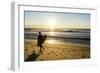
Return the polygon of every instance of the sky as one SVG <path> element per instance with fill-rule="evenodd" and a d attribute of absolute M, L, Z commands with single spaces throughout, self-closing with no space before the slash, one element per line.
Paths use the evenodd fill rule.
<path fill-rule="evenodd" d="M 48 28 L 52 29 L 59 28 L 72 28 L 85 29 L 89 29 L 90 27 L 90 14 L 80 13 L 69 13 L 65 12 L 67 13 L 62 13 L 48 12 L 40 12 L 28 11 L 24 11 L 24 15 L 25 17 L 24 18 L 25 28 Z"/>

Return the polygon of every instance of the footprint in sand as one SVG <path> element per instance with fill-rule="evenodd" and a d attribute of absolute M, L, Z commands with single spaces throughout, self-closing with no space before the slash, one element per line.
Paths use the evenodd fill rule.
<path fill-rule="evenodd" d="M 62 55 L 62 53 L 58 53 L 61 55 Z"/>
<path fill-rule="evenodd" d="M 61 51 L 64 53 L 65 53 L 65 50 Z"/>
<path fill-rule="evenodd" d="M 47 55 L 50 55 L 50 53 L 47 53 Z"/>
<path fill-rule="evenodd" d="M 55 52 L 52 53 L 55 54 Z"/>
<path fill-rule="evenodd" d="M 56 56 L 58 56 L 57 53 Z"/>
<path fill-rule="evenodd" d="M 56 54 L 54 53 L 56 52 L 52 51 L 53 54 Z"/>
<path fill-rule="evenodd" d="M 48 53 L 48 55 L 54 52 L 52 51 Z"/>

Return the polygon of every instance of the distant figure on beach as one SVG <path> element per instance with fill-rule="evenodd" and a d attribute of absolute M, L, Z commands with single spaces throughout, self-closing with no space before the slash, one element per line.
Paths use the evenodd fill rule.
<path fill-rule="evenodd" d="M 45 35 L 43 36 L 40 31 L 39 33 L 37 42 L 37 46 L 41 47 L 40 48 L 40 52 L 43 52 L 44 48 L 42 44 L 44 43 L 47 37 L 47 35 Z"/>

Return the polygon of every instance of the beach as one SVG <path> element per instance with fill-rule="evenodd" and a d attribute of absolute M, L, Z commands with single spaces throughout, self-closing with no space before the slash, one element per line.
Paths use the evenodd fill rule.
<path fill-rule="evenodd" d="M 90 19 L 90 14 L 86 13 L 74 13 L 66 12 L 62 13 L 56 12 L 41 12 L 35 11 L 37 12 L 31 11 L 24 11 L 25 18 L 24 19 L 24 52 L 24 60 L 25 62 L 34 61 L 42 61 L 59 60 L 67 60 L 84 59 L 89 59 L 90 57 L 91 50 L 90 45 L 91 36 Z M 42 44 L 44 49 L 41 52 L 40 49 L 42 46 Z M 38 43 L 38 47 L 37 45 L 37 41 Z"/>
<path fill-rule="evenodd" d="M 90 58 L 90 45 L 86 45 L 76 44 L 71 43 L 61 44 L 55 44 L 57 43 L 51 44 L 45 43 L 43 44 L 44 48 L 43 53 L 40 53 L 39 55 L 40 49 L 41 48 L 37 47 L 37 43 L 33 41 L 25 40 L 24 43 L 25 47 L 24 45 L 24 61 L 40 61 L 55 60 L 61 60 L 76 59 L 86 59 Z M 28 59 L 32 58 L 31 59 L 31 60 Z"/>

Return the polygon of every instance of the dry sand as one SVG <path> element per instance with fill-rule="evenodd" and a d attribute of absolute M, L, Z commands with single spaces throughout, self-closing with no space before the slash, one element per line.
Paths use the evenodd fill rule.
<path fill-rule="evenodd" d="M 53 60 L 57 60 L 72 59 L 85 59 L 90 58 L 90 46 L 81 45 L 71 44 L 48 44 L 44 43 L 43 46 L 44 46 L 44 50 L 42 54 L 35 59 L 37 61 Z M 25 60 L 31 55 L 33 51 L 34 51 L 37 55 L 40 50 L 38 46 L 37 48 L 36 42 L 29 41 L 25 41 L 24 44 L 25 45 L 24 48 L 25 48 L 24 53 L 24 60 Z"/>

